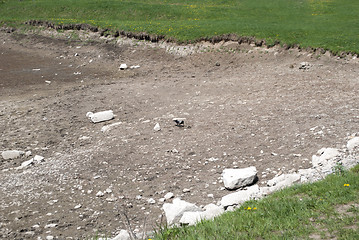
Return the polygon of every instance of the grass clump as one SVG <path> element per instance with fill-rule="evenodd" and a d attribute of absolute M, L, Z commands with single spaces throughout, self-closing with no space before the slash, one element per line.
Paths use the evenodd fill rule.
<path fill-rule="evenodd" d="M 233 212 L 226 213 L 212 221 L 203 221 L 195 226 L 179 228 L 161 228 L 155 239 L 250 239 L 308 239 L 317 237 L 323 239 L 335 238 L 338 239 L 359 239 L 359 175 L 357 166 L 354 171 L 346 171 L 339 174 L 334 174 L 321 181 L 312 184 L 296 185 L 273 194 L 259 201 L 250 201 L 243 204 L 240 208 Z"/>
<path fill-rule="evenodd" d="M 20 23 L 31 19 L 42 20 L 49 20 L 59 24 L 78 23 L 85 23 L 104 28 L 161 35 L 181 41 L 193 41 L 201 38 L 233 33 L 239 36 L 253 37 L 266 40 L 267 45 L 272 45 L 277 42 L 291 46 L 298 45 L 304 48 L 308 47 L 328 49 L 335 53 L 343 51 L 359 53 L 359 22 L 357 18 L 359 11 L 359 1 L 351 0 L 275 0 L 271 1 L 265 0 L 228 0 L 224 1 L 210 0 L 93 0 L 24 0 L 20 1 L 0 0 L 0 20 L 8 23 L 15 22 Z"/>

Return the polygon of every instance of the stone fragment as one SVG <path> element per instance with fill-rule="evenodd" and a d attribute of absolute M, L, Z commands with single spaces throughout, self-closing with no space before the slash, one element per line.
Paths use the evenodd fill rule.
<path fill-rule="evenodd" d="M 33 158 L 29 160 L 24 162 L 21 164 L 21 168 L 23 168 L 33 164 L 34 163 L 34 159 Z"/>
<path fill-rule="evenodd" d="M 150 198 L 146 201 L 150 204 L 154 204 L 157 202 L 152 198 Z"/>
<path fill-rule="evenodd" d="M 158 124 L 160 123 L 156 123 L 156 124 L 153 129 L 155 131 L 160 131 L 161 129 L 160 125 Z"/>
<path fill-rule="evenodd" d="M 192 191 L 191 190 L 187 188 L 184 188 L 182 192 L 185 193 Z"/>
<path fill-rule="evenodd" d="M 45 225 L 45 228 L 53 228 L 58 226 L 58 224 L 53 223 Z"/>
<path fill-rule="evenodd" d="M 254 185 L 254 186 L 249 187 L 245 190 L 240 190 L 236 192 L 229 194 L 223 197 L 222 198 L 220 203 L 223 208 L 227 208 L 229 206 L 235 205 L 239 205 L 249 200 L 261 197 L 260 192 L 259 186 L 258 185 Z"/>
<path fill-rule="evenodd" d="M 184 201 L 178 198 L 174 198 L 172 205 L 171 203 L 165 203 L 163 206 L 163 210 L 164 210 L 168 225 L 178 224 L 181 218 L 185 212 L 194 212 L 201 211 L 201 209 L 194 204 Z"/>
<path fill-rule="evenodd" d="M 174 194 L 171 192 L 169 192 L 165 194 L 164 198 L 167 200 L 168 200 L 174 197 Z"/>
<path fill-rule="evenodd" d="M 114 118 L 114 115 L 112 110 L 108 110 L 106 111 L 99 112 L 95 113 L 89 112 L 85 115 L 94 123 L 98 123 L 99 122 L 106 121 L 110 120 Z"/>
<path fill-rule="evenodd" d="M 32 155 L 32 152 L 30 151 L 26 151 L 25 153 L 25 157 L 28 157 Z"/>
<path fill-rule="evenodd" d="M 125 63 L 121 64 L 119 68 L 120 70 L 124 70 L 128 68 L 127 64 L 123 64 Z"/>
<path fill-rule="evenodd" d="M 136 69 L 141 67 L 138 65 L 134 65 L 129 68 L 131 69 Z"/>
<path fill-rule="evenodd" d="M 2 152 L 2 156 L 4 160 L 19 158 L 20 156 L 24 154 L 24 152 L 23 151 L 13 150 L 7 150 Z"/>
<path fill-rule="evenodd" d="M 105 194 L 101 191 L 99 191 L 96 195 L 96 197 L 103 197 L 104 195 Z"/>
<path fill-rule="evenodd" d="M 39 155 L 35 155 L 33 159 L 35 161 L 38 163 L 43 162 L 44 158 L 44 157 Z"/>
<path fill-rule="evenodd" d="M 78 209 L 82 207 L 82 206 L 83 205 L 79 204 L 75 206 L 74 209 Z"/>
<path fill-rule="evenodd" d="M 226 188 L 232 190 L 236 189 L 253 184 L 257 177 L 257 172 L 256 167 L 252 166 L 251 167 L 239 169 L 224 169 L 222 175 L 223 182 Z"/>
<path fill-rule="evenodd" d="M 347 142 L 347 147 L 349 151 L 350 152 L 354 151 L 355 148 L 359 147 L 359 137 L 355 137 L 351 139 Z"/>

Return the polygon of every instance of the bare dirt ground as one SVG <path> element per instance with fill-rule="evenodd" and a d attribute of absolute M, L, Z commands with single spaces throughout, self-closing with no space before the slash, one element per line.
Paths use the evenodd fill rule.
<path fill-rule="evenodd" d="M 140 229 L 146 217 L 148 231 L 161 221 L 161 198 L 168 192 L 173 192 L 175 196 L 198 205 L 217 203 L 227 192 L 220 181 L 223 168 L 256 166 L 258 170 L 259 184 L 263 185 L 280 171 L 286 173 L 310 167 L 310 157 L 323 147 L 342 147 L 350 135 L 359 131 L 359 61 L 351 57 L 341 58 L 310 53 L 296 49 L 286 50 L 277 47 L 269 49 L 234 43 L 202 44 L 199 52 L 187 55 L 171 53 L 160 47 L 126 39 L 117 44 L 112 39 L 76 40 L 67 38 L 65 33 L 56 38 L 41 35 L 0 32 L 0 151 L 14 149 L 32 152 L 32 156 L 0 161 L 0 239 L 45 239 L 47 235 L 59 239 L 76 239 L 91 238 L 99 235 L 114 236 L 125 226 L 121 213 L 126 210 L 134 228 Z M 116 115 L 115 120 L 94 124 L 86 118 L 86 113 L 112 109 Z M 45 156 L 45 161 L 20 170 L 15 168 L 35 155 Z M 177 127 L 172 120 L 173 116 L 186 118 L 185 127 Z M 118 70 L 121 63 L 141 66 L 136 69 Z M 118 122 L 122 122 L 105 133 L 100 131 L 103 126 Z M 300 63 L 306 61 L 311 65 L 308 70 L 299 69 Z M 156 123 L 160 123 L 161 131 L 152 130 Z M 95 197 L 99 191 L 105 192 L 103 197 Z M 152 197 L 156 203 L 147 202 Z"/>

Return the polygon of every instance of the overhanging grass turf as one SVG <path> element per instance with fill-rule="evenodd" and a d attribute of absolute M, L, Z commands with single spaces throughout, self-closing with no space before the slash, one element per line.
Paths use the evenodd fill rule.
<path fill-rule="evenodd" d="M 297 44 L 303 47 L 323 48 L 336 52 L 345 51 L 359 53 L 359 1 L 355 0 L 194 0 L 190 1 L 186 0 L 21 0 L 0 0 L 0 21 L 17 23 L 32 19 L 53 21 L 59 23 L 87 23 L 104 28 L 138 32 L 144 31 L 150 34 L 166 35 L 181 41 L 194 40 L 204 37 L 233 33 L 242 36 L 253 36 L 259 39 L 266 39 L 267 43 L 272 44 L 276 40 L 288 44 Z"/>

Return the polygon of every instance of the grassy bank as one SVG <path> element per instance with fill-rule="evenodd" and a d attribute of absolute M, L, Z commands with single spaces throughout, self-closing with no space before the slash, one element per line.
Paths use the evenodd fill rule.
<path fill-rule="evenodd" d="M 288 45 L 297 44 L 303 47 L 324 48 L 334 52 L 347 51 L 359 53 L 359 23 L 358 19 L 359 11 L 359 1 L 353 0 L 230 0 L 223 1 L 211 0 L 81 0 L 0 0 L 0 21 L 17 24 L 31 19 L 42 20 L 48 20 L 58 23 L 87 23 L 104 28 L 137 32 L 145 32 L 174 38 L 180 41 L 195 40 L 200 38 L 232 33 L 242 36 L 253 36 L 259 39 L 266 39 L 268 44 L 272 44 L 277 40 Z"/>
<path fill-rule="evenodd" d="M 227 213 L 217 218 L 213 221 L 205 221 L 200 223 L 195 227 L 191 227 L 162 229 L 155 239 L 201 239 L 205 240 L 214 239 L 311 239 L 359 239 L 359 165 L 356 168 L 349 172 L 343 172 L 339 171 L 337 174 L 328 176 L 325 180 L 311 184 L 295 186 L 276 193 L 265 198 L 259 201 L 251 201 L 246 203 L 237 210 L 233 212 Z"/>

